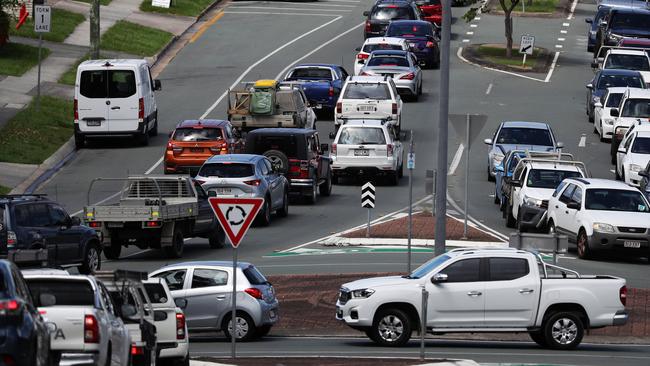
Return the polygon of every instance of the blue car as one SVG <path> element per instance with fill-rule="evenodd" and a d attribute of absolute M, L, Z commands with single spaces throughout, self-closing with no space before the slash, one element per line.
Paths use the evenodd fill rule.
<path fill-rule="evenodd" d="M 0 365 L 22 365 L 26 366 L 41 365 L 49 365 L 54 363 L 50 351 L 50 335 L 47 327 L 37 308 L 38 304 L 34 302 L 27 286 L 18 268 L 12 263 L 6 260 L 0 260 Z M 0 232 L 3 225 L 0 219 Z M 40 301 L 53 301 L 45 299 Z"/>
<path fill-rule="evenodd" d="M 645 1 L 635 0 L 601 0 L 598 5 L 597 11 L 593 18 L 586 18 L 585 21 L 588 25 L 588 37 L 587 52 L 595 52 L 597 43 L 597 34 L 601 22 L 612 8 L 638 8 L 645 7 Z"/>
<path fill-rule="evenodd" d="M 410 51 L 415 54 L 420 64 L 423 68 L 439 68 L 440 62 L 440 54 L 438 33 L 437 26 L 427 21 L 417 20 L 395 20 L 390 23 L 386 31 L 385 36 L 406 39 L 411 48 Z"/>
<path fill-rule="evenodd" d="M 287 74 L 283 80 L 287 82 L 297 82 L 301 83 L 304 92 L 310 104 L 316 111 L 320 110 L 333 112 L 341 90 L 345 81 L 349 74 L 342 66 L 333 64 L 313 64 L 300 64 L 292 68 Z"/>
<path fill-rule="evenodd" d="M 616 69 L 605 69 L 597 71 L 592 80 L 586 85 L 587 91 L 586 112 L 590 122 L 594 122 L 594 106 L 595 102 L 602 102 L 601 98 L 604 94 L 607 88 L 614 87 L 624 87 L 643 88 L 645 87 L 644 80 L 640 72 L 632 70 Z"/>

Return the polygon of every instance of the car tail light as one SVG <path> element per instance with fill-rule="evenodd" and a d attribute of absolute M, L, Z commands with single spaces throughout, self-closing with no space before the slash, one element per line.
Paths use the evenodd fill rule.
<path fill-rule="evenodd" d="M 387 147 L 387 156 L 389 157 L 393 156 L 394 146 L 392 144 L 388 144 Z"/>
<path fill-rule="evenodd" d="M 89 222 L 88 226 L 92 228 L 100 228 L 102 225 L 102 223 L 97 221 L 93 221 Z"/>
<path fill-rule="evenodd" d="M 144 120 L 144 113 L 145 115 L 144 106 L 144 100 L 143 98 L 139 98 L 139 106 L 138 117 L 140 120 Z"/>
<path fill-rule="evenodd" d="M 289 172 L 293 178 L 304 179 L 309 179 L 309 161 L 303 161 L 295 159 L 291 159 L 289 162 Z"/>
<path fill-rule="evenodd" d="M 75 97 L 73 104 L 74 116 L 74 121 L 77 122 L 79 118 L 78 109 L 78 101 Z"/>
<path fill-rule="evenodd" d="M 257 299 L 263 299 L 263 295 L 261 291 L 259 289 L 255 288 L 248 288 L 244 290 L 244 291 L 251 296 Z"/>
<path fill-rule="evenodd" d="M 185 317 L 183 313 L 177 313 L 176 316 L 176 338 L 181 340 L 185 338 L 186 335 L 185 330 Z"/>
<path fill-rule="evenodd" d="M 16 365 L 15 361 L 13 357 L 9 355 L 3 355 L 2 358 L 4 365 L 9 366 L 14 366 Z"/>
<path fill-rule="evenodd" d="M 337 153 L 337 145 L 336 143 L 332 143 L 331 146 L 331 155 L 336 155 Z"/>
<path fill-rule="evenodd" d="M 413 73 L 409 73 L 401 77 L 400 78 L 400 79 L 409 80 L 413 80 L 415 78 L 415 74 Z"/>
<path fill-rule="evenodd" d="M 330 85 L 328 92 L 329 97 L 333 97 L 334 95 L 334 88 L 331 86 Z"/>
<path fill-rule="evenodd" d="M 99 325 L 97 319 L 92 315 L 85 315 L 84 322 L 84 343 L 99 343 Z"/>
<path fill-rule="evenodd" d="M 17 237 L 14 231 L 8 231 L 7 234 L 7 249 L 13 249 L 17 243 Z"/>
<path fill-rule="evenodd" d="M 397 114 L 398 112 L 398 108 L 397 103 L 392 103 L 392 114 Z"/>
<path fill-rule="evenodd" d="M 4 316 L 8 316 L 17 314 L 20 311 L 21 307 L 21 303 L 16 300 L 9 300 L 5 301 L 0 301 L 0 315 Z"/>
<path fill-rule="evenodd" d="M 145 225 L 147 226 L 145 227 L 152 228 L 161 227 L 162 223 L 159 221 L 147 221 Z"/>
<path fill-rule="evenodd" d="M 342 113 L 342 102 L 337 102 L 336 107 L 336 112 L 338 113 Z"/>
<path fill-rule="evenodd" d="M 359 75 L 360 76 L 372 76 L 368 73 L 363 71 L 361 71 Z"/>
<path fill-rule="evenodd" d="M 624 306 L 626 305 L 627 295 L 627 288 L 626 286 L 622 286 L 619 291 L 619 297 L 620 301 Z"/>
<path fill-rule="evenodd" d="M 428 48 L 432 48 L 434 47 L 434 43 L 432 41 L 428 41 L 426 44 L 427 49 Z"/>
<path fill-rule="evenodd" d="M 254 179 L 256 180 L 251 180 L 245 181 L 242 183 L 252 186 L 256 186 L 256 187 L 260 185 L 261 181 L 260 179 Z"/>
<path fill-rule="evenodd" d="M 370 54 L 361 53 L 357 54 L 357 56 L 358 61 L 359 60 L 363 60 L 368 59 L 369 55 Z"/>
<path fill-rule="evenodd" d="M 371 30 L 371 24 L 369 20 L 367 20 L 365 24 L 365 30 L 366 32 L 370 32 Z"/>
<path fill-rule="evenodd" d="M 131 355 L 144 355 L 144 349 L 142 346 L 138 346 L 132 345 L 131 350 Z"/>

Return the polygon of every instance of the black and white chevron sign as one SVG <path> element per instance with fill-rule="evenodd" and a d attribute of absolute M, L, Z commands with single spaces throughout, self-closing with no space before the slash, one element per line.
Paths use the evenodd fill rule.
<path fill-rule="evenodd" d="M 375 206 L 375 189 L 374 185 L 369 182 L 367 182 L 362 186 L 361 195 L 361 203 L 363 208 L 374 208 Z"/>

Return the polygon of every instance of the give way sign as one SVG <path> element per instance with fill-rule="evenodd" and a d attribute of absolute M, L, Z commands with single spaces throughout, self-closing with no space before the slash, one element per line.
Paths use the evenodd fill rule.
<path fill-rule="evenodd" d="M 223 228 L 230 241 L 233 248 L 237 248 L 258 213 L 264 202 L 264 198 L 228 198 L 210 197 L 209 202 L 219 222 Z"/>

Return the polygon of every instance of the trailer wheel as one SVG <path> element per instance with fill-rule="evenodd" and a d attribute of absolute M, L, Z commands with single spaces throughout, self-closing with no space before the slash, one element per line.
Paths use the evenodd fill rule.
<path fill-rule="evenodd" d="M 163 251 L 168 258 L 178 258 L 182 257 L 183 252 L 184 242 L 183 235 L 181 230 L 175 229 L 172 240 L 172 245 L 170 246 L 163 247 Z"/>
<path fill-rule="evenodd" d="M 122 247 L 122 243 L 118 240 L 113 240 L 115 241 L 112 241 L 110 246 L 108 246 L 104 247 L 103 251 L 106 258 L 112 260 L 118 260 L 120 256 Z"/>

